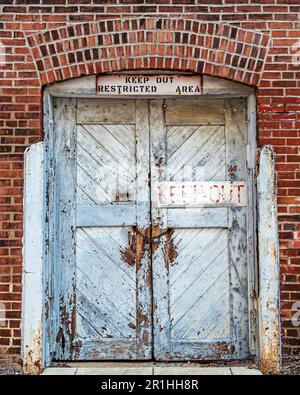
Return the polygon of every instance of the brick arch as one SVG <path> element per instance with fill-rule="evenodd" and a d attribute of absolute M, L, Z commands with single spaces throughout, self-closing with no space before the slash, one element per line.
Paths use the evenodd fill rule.
<path fill-rule="evenodd" d="M 132 18 L 128 19 L 103 20 L 96 22 L 73 24 L 44 31 L 28 37 L 28 40 L 40 79 L 42 85 L 87 75 L 108 72 L 130 70 L 160 70 L 187 71 L 225 78 L 251 85 L 258 86 L 266 55 L 269 36 L 259 32 L 219 23 L 202 22 L 197 20 L 168 18 Z"/>

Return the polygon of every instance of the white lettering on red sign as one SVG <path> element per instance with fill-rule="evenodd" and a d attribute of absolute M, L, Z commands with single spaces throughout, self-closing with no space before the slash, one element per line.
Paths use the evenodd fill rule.
<path fill-rule="evenodd" d="M 217 206 L 246 206 L 247 200 L 246 185 L 244 181 L 204 181 L 200 182 L 156 182 L 154 186 L 154 198 L 155 204 L 159 207 L 194 207 Z"/>

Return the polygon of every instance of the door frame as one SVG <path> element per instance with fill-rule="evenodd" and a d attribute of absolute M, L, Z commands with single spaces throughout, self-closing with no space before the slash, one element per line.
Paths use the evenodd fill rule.
<path fill-rule="evenodd" d="M 23 311 L 23 353 L 24 367 L 28 366 L 27 371 L 44 368 L 51 365 L 58 328 L 59 301 L 55 296 L 56 283 L 60 280 L 55 269 L 55 245 L 54 240 L 55 218 L 55 191 L 53 187 L 54 174 L 52 152 L 54 132 L 53 123 L 54 97 L 77 98 L 100 98 L 96 93 L 96 75 L 61 82 L 59 82 L 45 88 L 43 95 L 44 121 L 44 141 L 42 149 L 43 153 L 43 162 L 39 179 L 42 179 L 43 188 L 40 194 L 40 210 L 39 215 L 42 219 L 40 225 L 43 236 L 44 246 L 34 252 L 36 260 L 40 259 L 40 269 L 37 273 L 35 280 L 39 285 L 41 300 L 37 303 L 31 302 L 31 307 L 32 312 L 28 321 L 29 297 L 24 293 L 25 301 Z M 202 82 L 203 96 L 225 98 L 242 97 L 247 99 L 248 136 L 247 155 L 247 175 L 248 197 L 247 223 L 248 243 L 247 251 L 248 261 L 248 277 L 249 347 L 251 355 L 259 357 L 258 324 L 258 285 L 257 244 L 256 194 L 255 183 L 256 159 L 256 99 L 255 88 L 227 80 L 206 76 L 202 76 Z M 31 262 L 24 255 L 24 270 L 28 271 Z M 25 226 L 25 248 L 30 245 L 30 235 L 27 235 Z M 168 96 L 145 97 L 141 99 L 161 99 L 169 98 Z M 160 72 L 160 74 L 192 74 L 184 73 Z M 141 72 L 131 72 L 135 74 L 145 74 Z M 132 95 L 128 100 L 137 98 Z M 35 336 L 33 342 L 32 332 Z M 152 73 L 148 70 L 146 74 Z"/>

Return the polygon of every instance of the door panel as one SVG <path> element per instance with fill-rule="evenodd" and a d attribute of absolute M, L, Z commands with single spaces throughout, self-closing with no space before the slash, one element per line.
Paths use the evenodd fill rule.
<path fill-rule="evenodd" d="M 177 207 L 173 200 L 169 207 L 160 205 L 155 199 L 155 192 L 152 192 L 152 222 L 160 230 L 153 258 L 154 336 L 154 355 L 158 360 L 186 359 L 243 358 L 248 355 L 247 286 L 246 235 L 246 207 Z M 243 100 L 205 99 L 194 101 L 178 100 L 150 101 L 150 119 L 156 121 L 150 125 L 151 147 L 152 191 L 157 188 L 157 183 L 170 181 L 174 183 L 208 181 L 244 181 L 246 177 L 246 121 Z M 234 115 L 237 111 L 240 115 L 238 120 L 234 121 Z"/>
<path fill-rule="evenodd" d="M 61 139 L 68 140 L 64 149 L 67 153 L 60 161 L 61 166 L 57 170 L 61 182 L 59 202 L 59 215 L 61 219 L 61 232 L 58 236 L 60 247 L 60 261 L 63 272 L 62 277 L 60 327 L 57 351 L 58 359 L 147 359 L 151 357 L 151 284 L 148 279 L 150 270 L 150 260 L 149 249 L 141 241 L 149 230 L 150 216 L 148 176 L 149 152 L 148 107 L 146 102 L 130 102 L 129 107 L 126 101 L 89 101 L 85 99 L 66 103 L 64 113 L 59 113 L 56 122 L 67 127 L 61 127 Z M 66 247 L 62 233 L 72 240 L 72 247 L 69 252 L 72 263 L 72 272 L 66 273 L 63 265 L 69 266 L 63 255 Z M 74 167 L 68 189 L 64 189 L 65 170 Z M 72 107 L 72 128 L 68 127 L 66 116 Z M 72 217 L 64 211 L 72 201 Z M 58 159 L 62 148 L 61 143 L 56 152 Z M 62 99 L 57 99 L 57 106 L 62 106 Z M 65 294 L 71 302 L 66 305 Z M 72 152 L 72 160 L 68 160 L 69 152 Z"/>
<path fill-rule="evenodd" d="M 135 201 L 136 152 L 135 151 L 135 125 L 126 124 L 112 125 L 100 124 L 94 125 L 82 124 L 77 126 L 77 189 L 78 187 L 77 200 L 78 204 L 94 204 L 107 202 L 130 201 Z"/>
<path fill-rule="evenodd" d="M 177 252 L 176 257 L 169 267 L 170 295 L 171 338 L 180 341 L 226 338 L 230 336 L 229 315 L 229 289 L 223 285 L 229 282 L 229 274 L 227 250 L 227 229 L 211 228 L 213 229 L 200 229 L 195 235 L 193 230 L 185 229 L 174 232 L 174 247 Z"/>
<path fill-rule="evenodd" d="M 225 179 L 225 131 L 223 125 L 204 125 L 194 126 L 179 127 L 173 126 L 166 128 L 167 146 L 167 173 L 169 181 L 220 180 Z"/>

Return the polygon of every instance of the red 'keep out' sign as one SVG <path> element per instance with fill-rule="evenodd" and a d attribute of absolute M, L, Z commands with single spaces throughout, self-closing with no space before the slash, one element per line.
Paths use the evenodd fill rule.
<path fill-rule="evenodd" d="M 201 182 L 156 182 L 154 186 L 154 198 L 156 206 L 168 208 L 177 207 L 185 207 L 236 206 L 245 206 L 247 201 L 246 185 L 244 181 L 203 181 Z"/>

